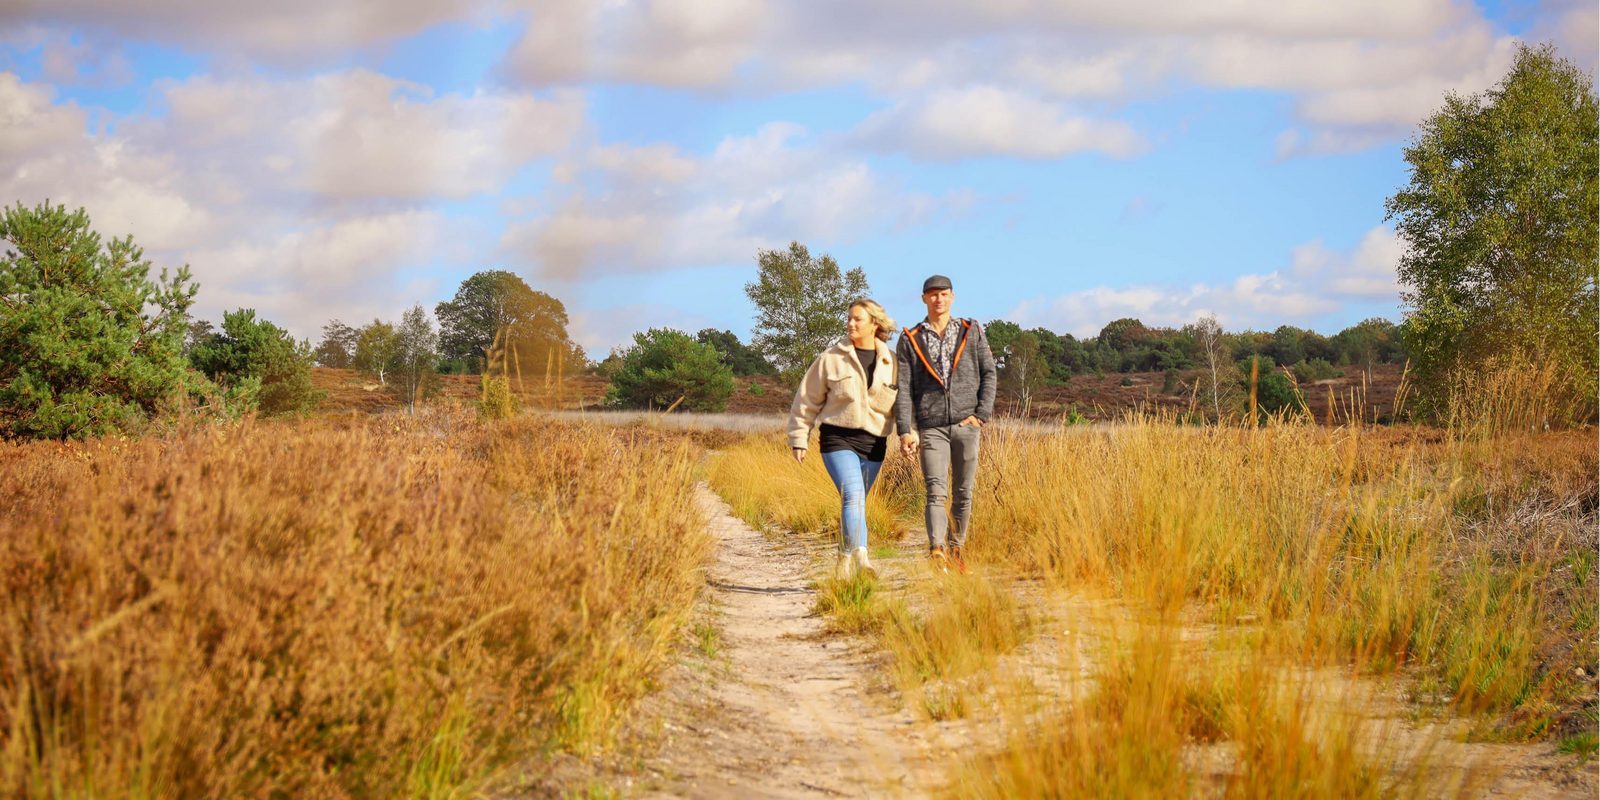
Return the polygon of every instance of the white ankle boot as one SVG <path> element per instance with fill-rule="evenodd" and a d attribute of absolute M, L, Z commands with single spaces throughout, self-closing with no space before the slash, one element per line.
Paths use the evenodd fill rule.
<path fill-rule="evenodd" d="M 852 578 L 855 572 L 856 564 L 855 560 L 851 554 L 841 551 L 838 555 L 834 573 L 834 577 L 838 580 L 842 581 L 846 581 Z"/>
<path fill-rule="evenodd" d="M 856 571 L 876 577 L 876 572 L 869 559 L 868 549 L 865 547 L 858 547 L 852 552 L 851 557 Z"/>

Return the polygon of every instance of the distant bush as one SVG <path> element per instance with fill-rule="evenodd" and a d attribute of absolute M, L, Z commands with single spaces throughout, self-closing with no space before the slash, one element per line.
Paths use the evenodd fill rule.
<path fill-rule="evenodd" d="M 1134 385 L 1131 377 L 1125 375 L 1119 380 L 1119 385 L 1125 387 Z"/>
<path fill-rule="evenodd" d="M 1174 367 L 1170 367 L 1164 371 L 1161 393 L 1165 395 L 1174 394 L 1178 389 L 1179 385 L 1180 373 L 1178 369 Z"/>
<path fill-rule="evenodd" d="M 491 376 L 486 373 L 481 376 L 480 410 L 487 419 L 504 419 L 513 415 L 516 409 L 515 402 L 507 379 L 503 376 Z"/>
<path fill-rule="evenodd" d="M 1343 372 L 1326 360 L 1319 358 L 1303 360 L 1293 366 L 1292 369 L 1297 379 L 1302 382 L 1313 382 L 1342 376 Z"/>
<path fill-rule="evenodd" d="M 716 348 L 696 341 L 686 333 L 670 329 L 652 329 L 634 335 L 634 345 L 617 353 L 607 397 L 608 404 L 625 407 L 665 409 L 682 399 L 681 407 L 685 410 L 704 411 L 723 411 L 734 388 L 733 371 L 722 362 L 721 354 Z"/>
<path fill-rule="evenodd" d="M 1260 413 L 1267 414 L 1296 409 L 1300 404 L 1294 385 L 1282 371 L 1274 369 L 1270 371 L 1264 371 L 1259 377 L 1257 392 L 1258 409 Z"/>
<path fill-rule="evenodd" d="M 225 312 L 221 331 L 198 344 L 189 356 L 193 366 L 224 387 L 244 391 L 257 390 L 259 410 L 266 415 L 297 413 L 312 410 L 323 398 L 323 393 L 313 388 L 310 379 L 310 369 L 314 356 L 308 343 L 298 342 L 283 329 L 265 319 L 257 319 L 253 308 Z"/>
<path fill-rule="evenodd" d="M 765 388 L 760 383 L 752 381 L 748 386 L 747 390 L 748 394 L 758 397 L 764 396 L 767 392 Z"/>

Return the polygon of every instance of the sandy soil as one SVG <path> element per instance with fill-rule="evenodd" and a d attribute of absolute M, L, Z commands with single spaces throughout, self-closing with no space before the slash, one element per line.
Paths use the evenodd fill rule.
<path fill-rule="evenodd" d="M 711 624 L 717 631 L 714 652 L 696 652 L 662 676 L 663 689 L 642 701 L 623 740 L 592 782 L 633 797 L 776 798 L 919 796 L 930 794 L 945 778 L 941 764 L 960 743 L 953 733 L 934 729 L 894 703 L 877 672 L 883 656 L 862 640 L 824 633 L 824 621 L 812 611 L 811 566 L 815 560 L 804 544 L 760 533 L 730 514 L 727 505 L 702 483 L 695 492 L 718 542 L 717 556 L 707 575 L 708 597 L 699 625 Z"/>

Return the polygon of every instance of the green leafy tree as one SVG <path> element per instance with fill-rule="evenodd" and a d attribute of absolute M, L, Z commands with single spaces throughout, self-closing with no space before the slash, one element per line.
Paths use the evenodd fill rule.
<path fill-rule="evenodd" d="M 1395 324 L 1385 319 L 1375 317 L 1363 321 L 1344 330 L 1332 337 L 1332 343 L 1336 358 L 1340 362 L 1361 368 L 1366 374 L 1368 380 L 1372 380 L 1372 370 L 1376 364 L 1390 361 L 1394 356 L 1402 353 L 1399 343 L 1399 330 Z"/>
<path fill-rule="evenodd" d="M 510 272 L 495 270 L 476 273 L 462 282 L 452 300 L 439 303 L 434 309 L 440 328 L 440 352 L 445 361 L 463 363 L 476 372 L 485 369 L 485 351 L 501 337 L 501 346 L 509 346 L 513 362 L 529 374 L 543 374 L 547 368 L 571 372 L 586 364 L 582 349 L 570 340 L 567 330 L 568 316 L 561 301 L 545 293 L 534 290 L 520 277 Z"/>
<path fill-rule="evenodd" d="M 1272 342 L 1268 353 L 1278 364 L 1295 364 L 1307 358 L 1307 348 L 1309 337 L 1316 335 L 1311 331 L 1288 325 L 1282 325 L 1272 333 Z"/>
<path fill-rule="evenodd" d="M 1150 340 L 1150 330 L 1142 323 L 1132 317 L 1124 317 L 1106 324 L 1099 335 L 1099 342 L 1119 352 L 1125 352 Z"/>
<path fill-rule="evenodd" d="M 757 312 L 752 344 L 791 382 L 796 381 L 819 352 L 846 334 L 846 319 L 849 303 L 869 294 L 867 275 L 858 267 L 845 272 L 830 255 L 812 256 L 806 247 L 793 241 L 787 250 L 760 250 L 757 257 L 758 279 L 744 287 Z"/>
<path fill-rule="evenodd" d="M 759 375 L 777 375 L 777 369 L 756 350 L 742 343 L 735 334 L 730 331 L 708 328 L 700 331 L 695 337 L 698 342 L 712 346 L 721 353 L 723 362 L 732 369 L 735 376 L 744 377 Z"/>
<path fill-rule="evenodd" d="M 12 437 L 67 438 L 133 429 L 189 394 L 205 391 L 205 381 L 190 369 L 183 353 L 195 288 L 186 265 L 169 278 L 165 268 L 154 281 L 149 276 L 151 265 L 130 236 L 105 242 L 92 229 L 84 210 L 73 212 L 46 202 L 29 209 L 19 204 L 0 213 L 0 237 L 6 249 L 0 256 L 0 434 Z"/>
<path fill-rule="evenodd" d="M 983 330 L 993 352 L 998 359 L 1022 331 L 1019 325 L 1013 322 L 996 319 L 985 324 Z"/>
<path fill-rule="evenodd" d="M 1256 359 L 1258 368 L 1256 394 L 1258 416 L 1264 419 L 1266 415 L 1284 411 L 1293 411 L 1300 408 L 1300 401 L 1293 382 L 1275 363 L 1270 356 L 1252 356 L 1241 360 L 1234 366 L 1239 379 L 1238 390 L 1239 406 L 1242 410 L 1247 408 L 1252 357 Z"/>
<path fill-rule="evenodd" d="M 1071 334 L 1058 335 L 1042 326 L 1030 330 L 1039 340 L 1042 353 L 1051 367 L 1050 379 L 1056 382 L 1063 383 L 1071 379 L 1072 375 L 1086 372 L 1090 369 L 1088 353 L 1083 342 Z"/>
<path fill-rule="evenodd" d="M 679 408 L 696 411 L 722 411 L 734 389 L 733 371 L 721 361 L 721 354 L 712 346 L 700 343 L 683 332 L 670 329 L 652 329 L 634 335 L 633 345 L 619 352 L 612 373 L 607 399 L 609 404 L 626 407 L 664 409 L 683 399 Z"/>
<path fill-rule="evenodd" d="M 398 333 L 392 324 L 375 320 L 359 330 L 353 364 L 357 369 L 375 376 L 381 385 L 387 385 L 386 380 L 387 374 L 396 368 L 400 352 L 400 343 Z"/>
<path fill-rule="evenodd" d="M 1443 107 L 1424 122 L 1403 155 L 1410 168 L 1410 182 L 1387 200 L 1386 211 L 1408 249 L 1398 265 L 1404 300 L 1411 306 L 1405 325 L 1424 409 L 1437 413 L 1454 375 L 1504 356 L 1530 359 L 1557 369 L 1580 417 L 1595 414 L 1595 376 L 1598 368 L 1596 270 L 1598 260 L 1596 163 L 1600 161 L 1600 125 L 1593 79 L 1578 67 L 1556 56 L 1553 46 L 1520 47 L 1510 71 L 1494 88 L 1475 96 L 1447 95 Z"/>
<path fill-rule="evenodd" d="M 438 347 L 439 335 L 423 306 L 416 305 L 403 314 L 400 325 L 395 331 L 396 354 L 395 361 L 396 389 L 407 406 L 408 412 L 414 414 L 417 403 L 431 392 L 436 384 L 436 368 L 439 358 Z"/>
<path fill-rule="evenodd" d="M 241 309 L 224 314 L 221 330 L 197 346 L 189 357 L 193 365 L 223 387 L 246 394 L 257 392 L 259 410 L 264 414 L 273 415 L 303 412 L 313 409 L 322 398 L 322 393 L 313 388 L 309 372 L 313 357 L 309 343 L 296 341 L 288 332 L 267 320 L 257 318 L 254 309 Z"/>
<path fill-rule="evenodd" d="M 1038 336 L 1030 332 L 1019 332 L 1006 346 L 1003 353 L 1005 367 L 999 373 L 1000 388 L 1016 397 L 1020 414 L 1025 417 L 1029 412 L 1034 394 L 1044 385 L 1049 368 L 1041 353 Z"/>
<path fill-rule="evenodd" d="M 325 324 L 322 330 L 323 337 L 314 354 L 316 365 L 331 368 L 349 368 L 353 363 L 358 331 L 336 319 Z"/>

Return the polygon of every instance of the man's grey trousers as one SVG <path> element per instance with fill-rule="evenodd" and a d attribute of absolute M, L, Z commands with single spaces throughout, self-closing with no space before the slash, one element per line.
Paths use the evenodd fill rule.
<path fill-rule="evenodd" d="M 920 429 L 920 459 L 925 481 L 926 495 L 925 522 L 930 548 L 945 547 L 947 543 L 964 547 L 968 529 L 979 456 L 980 427 L 974 426 L 950 425 Z M 954 501 L 948 514 L 946 507 L 952 481 L 954 485 Z M 951 516 L 954 523 L 954 531 L 950 531 Z"/>

